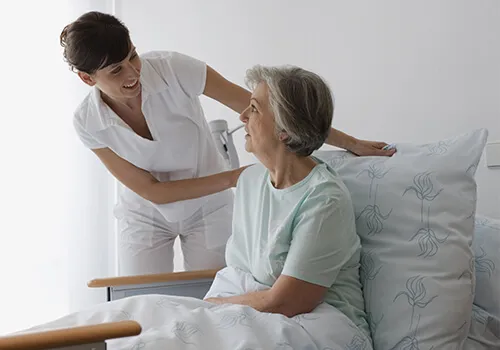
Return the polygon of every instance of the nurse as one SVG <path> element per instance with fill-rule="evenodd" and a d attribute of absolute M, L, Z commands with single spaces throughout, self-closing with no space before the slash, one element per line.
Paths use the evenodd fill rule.
<path fill-rule="evenodd" d="M 180 238 L 185 270 L 216 268 L 225 266 L 224 252 L 227 240 L 231 234 L 233 196 L 231 188 L 236 186 L 239 175 L 244 167 L 230 171 L 216 147 L 198 97 L 203 94 L 240 113 L 248 106 L 251 95 L 249 91 L 228 81 L 204 62 L 177 52 L 163 51 L 148 52 L 139 56 L 125 25 L 113 15 L 89 11 L 65 27 L 60 36 L 64 59 L 84 83 L 93 87 L 74 112 L 74 127 L 83 144 L 94 152 L 108 170 L 122 185 L 122 192 L 114 212 L 119 224 L 119 275 L 129 275 L 172 272 L 173 268 L 173 246 L 176 236 Z M 393 150 L 384 150 L 385 143 L 358 140 L 332 128 L 326 143 L 346 149 L 358 155 L 392 155 Z"/>

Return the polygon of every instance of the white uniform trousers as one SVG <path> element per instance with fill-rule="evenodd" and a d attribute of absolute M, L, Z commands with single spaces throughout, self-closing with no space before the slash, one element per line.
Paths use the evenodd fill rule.
<path fill-rule="evenodd" d="M 211 200 L 192 215 L 186 219 L 178 222 L 168 222 L 152 204 L 146 201 L 130 203 L 120 203 L 120 209 L 116 213 L 119 228 L 118 235 L 118 247 L 119 275 L 124 276 L 143 274 L 166 273 L 172 272 L 174 267 L 174 240 L 179 237 L 183 256 L 184 270 L 198 270 L 225 267 L 225 244 L 231 233 L 232 213 L 233 207 L 232 196 L 224 196 Z M 221 244 L 217 246 L 208 248 L 207 241 L 208 235 L 214 235 Z"/>

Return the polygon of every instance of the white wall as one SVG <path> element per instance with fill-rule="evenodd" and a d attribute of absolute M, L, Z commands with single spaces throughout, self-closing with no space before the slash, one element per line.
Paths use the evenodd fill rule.
<path fill-rule="evenodd" d="M 347 1 L 262 0 L 246 1 L 224 0 L 140 0 L 116 0 L 116 13 L 126 23 L 139 50 L 177 50 L 204 60 L 232 81 L 243 84 L 244 70 L 255 64 L 295 64 L 318 72 L 330 82 L 336 97 L 334 126 L 357 137 L 392 142 L 404 141 L 425 142 L 455 135 L 481 126 L 490 130 L 490 141 L 500 141 L 500 1 L 495 0 Z M 500 170 L 487 169 L 483 163 L 476 174 L 479 184 L 478 212 L 500 217 Z M 219 104 L 205 98 L 204 102 L 207 119 L 224 118 L 232 120 L 231 125 L 238 125 L 237 115 Z M 243 150 L 243 133 L 239 132 L 236 138 L 243 164 L 254 160 Z"/>

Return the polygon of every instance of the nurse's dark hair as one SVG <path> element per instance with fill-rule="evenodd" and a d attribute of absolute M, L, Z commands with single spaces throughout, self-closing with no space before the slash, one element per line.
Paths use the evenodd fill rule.
<path fill-rule="evenodd" d="M 111 64 L 117 63 L 125 59 L 129 53 L 131 46 L 131 42 L 128 28 L 117 18 L 112 15 L 95 11 L 84 13 L 73 22 L 65 26 L 60 35 L 60 43 L 64 50 L 63 53 L 64 59 L 73 71 L 78 71 L 92 74 L 101 69 Z"/>

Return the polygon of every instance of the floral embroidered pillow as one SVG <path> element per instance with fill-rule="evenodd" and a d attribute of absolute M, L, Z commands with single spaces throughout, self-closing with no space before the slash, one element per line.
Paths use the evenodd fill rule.
<path fill-rule="evenodd" d="M 465 342 L 470 324 L 474 289 L 474 256 L 472 248 L 476 202 L 476 184 L 474 176 L 486 142 L 488 133 L 484 128 L 457 137 L 426 144 L 396 144 L 397 152 L 393 157 L 356 157 L 349 153 L 341 151 L 319 151 L 314 154 L 326 162 L 337 171 L 351 192 L 355 211 L 357 228 L 362 244 L 361 273 L 366 307 L 375 349 L 460 349 Z"/>
<path fill-rule="evenodd" d="M 473 247 L 475 255 L 475 264 L 476 280 L 474 304 L 493 315 L 500 320 L 500 220 L 491 218 L 481 215 L 476 215 L 475 226 L 475 235 L 473 243 Z"/>
<path fill-rule="evenodd" d="M 500 220 L 491 218 L 483 215 L 476 215 L 475 224 L 475 233 L 473 242 L 475 274 L 476 278 L 474 303 L 472 310 L 471 327 L 469 331 L 466 348 L 475 349 L 500 349 Z"/>

